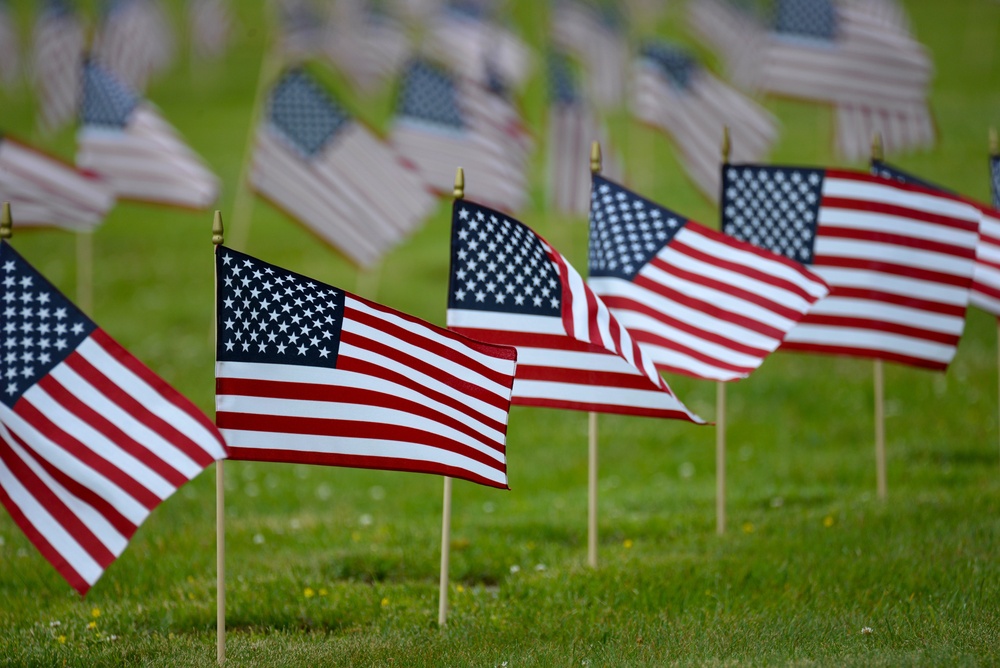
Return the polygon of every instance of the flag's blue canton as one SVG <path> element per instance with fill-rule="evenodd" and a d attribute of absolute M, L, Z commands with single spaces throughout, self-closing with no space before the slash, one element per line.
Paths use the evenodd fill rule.
<path fill-rule="evenodd" d="M 0 399 L 11 408 L 21 395 L 67 357 L 97 326 L 27 262 L 7 242 L 0 245 L 0 279 L 2 283 L 2 297 L 0 325 L 0 388 Z"/>
<path fill-rule="evenodd" d="M 217 360 L 229 361 L 299 365 L 335 368 L 340 342 L 345 300 L 345 293 L 339 289 L 224 247 L 219 247 L 216 258 L 217 276 Z"/>
<path fill-rule="evenodd" d="M 904 184 L 919 186 L 940 192 L 954 195 L 954 192 L 940 186 L 924 180 L 908 172 L 902 170 L 885 162 L 876 160 L 871 160 L 871 170 L 872 174 L 887 179 L 897 181 Z"/>
<path fill-rule="evenodd" d="M 553 103 L 561 105 L 574 105 L 579 103 L 581 99 L 576 76 L 571 62 L 567 55 L 560 52 L 550 52 L 548 56 L 548 68 L 550 91 L 550 96 Z"/>
<path fill-rule="evenodd" d="M 538 237 L 526 226 L 495 211 L 458 199 L 453 208 L 451 252 L 451 271 L 449 287 L 449 308 L 550 316 L 558 316 L 561 312 L 561 285 L 558 268 L 548 257 Z"/>
<path fill-rule="evenodd" d="M 689 86 L 698 64 L 692 54 L 681 48 L 662 41 L 647 43 L 640 48 L 640 56 L 651 63 L 676 88 L 683 90 Z"/>
<path fill-rule="evenodd" d="M 1000 210 L 1000 157 L 993 156 L 990 160 L 991 185 L 993 207 Z"/>
<path fill-rule="evenodd" d="M 107 126 L 121 128 L 127 124 L 130 116 L 139 102 L 139 97 L 125 84 L 108 71 L 93 63 L 87 63 L 84 68 L 83 95 L 83 103 L 81 109 L 81 120 L 84 125 Z"/>
<path fill-rule="evenodd" d="M 408 66 L 403 78 L 403 85 L 400 97 L 399 112 L 401 116 L 412 118 L 457 129 L 464 128 L 462 115 L 458 105 L 455 82 L 446 70 L 424 61 L 412 61 Z"/>
<path fill-rule="evenodd" d="M 835 37 L 837 22 L 836 11 L 832 0 L 777 0 L 774 12 L 774 31 L 780 34 L 831 40 Z"/>
<path fill-rule="evenodd" d="M 745 166 L 726 166 L 723 171 L 722 231 L 726 234 L 804 264 L 812 264 L 824 171 L 815 169 Z"/>
<path fill-rule="evenodd" d="M 311 76 L 301 69 L 295 69 L 285 74 L 275 86 L 269 100 L 268 117 L 272 126 L 297 149 L 310 158 L 320 151 L 343 126 L 350 122 L 350 116 Z"/>
<path fill-rule="evenodd" d="M 687 221 L 684 217 L 660 206 L 598 175 L 594 175 L 591 195 L 589 253 L 589 275 L 594 276 L 613 276 L 630 280 L 683 228 Z"/>

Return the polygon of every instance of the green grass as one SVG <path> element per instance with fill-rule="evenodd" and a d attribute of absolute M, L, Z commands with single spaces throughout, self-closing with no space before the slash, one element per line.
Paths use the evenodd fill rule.
<path fill-rule="evenodd" d="M 600 569 L 586 568 L 586 415 L 514 407 L 507 441 L 511 492 L 455 483 L 449 624 L 440 630 L 436 623 L 442 482 L 436 477 L 387 472 L 234 462 L 226 465 L 228 653 L 232 665 L 525 666 L 674 665 L 990 665 L 1000 663 L 1000 465 L 995 318 L 973 310 L 956 360 L 946 375 L 886 366 L 889 500 L 875 499 L 871 362 L 778 353 L 751 378 L 729 387 L 729 533 L 719 538 L 714 532 L 714 429 L 648 419 L 601 416 Z M 213 665 L 215 658 L 214 475 L 210 469 L 157 509 L 86 598 L 81 600 L 32 547 L 5 513 L 0 513 L 0 665 Z M 211 415 L 213 401 L 210 215 L 121 204 L 95 234 L 95 320 Z M 917 35 L 934 54 L 937 69 L 932 102 L 941 138 L 936 150 L 895 158 L 901 166 L 981 199 L 986 198 L 986 127 L 1000 123 L 1000 4 L 989 0 L 907 2 Z M 224 68 L 192 73 L 185 62 L 151 87 L 150 96 L 224 180 L 223 212 L 231 210 L 247 132 L 263 33 L 255 3 L 243 3 L 241 35 Z M 444 320 L 449 220 L 444 202 L 425 227 L 387 259 L 378 281 L 378 300 L 439 323 Z M 638 190 L 710 225 L 718 215 L 685 178 L 666 138 L 619 118 L 612 124 Z M 246 251 L 351 290 L 374 285 L 297 225 L 258 201 Z M 831 112 L 815 104 L 766 100 L 784 126 L 774 160 L 821 164 L 832 162 Z M 75 289 L 74 237 L 57 231 L 16 231 L 14 246 L 71 296 Z M 586 249 L 585 223 L 548 217 L 538 190 L 523 217 L 581 267 Z M 23 90 L 2 94 L 3 129 L 32 140 L 33 104 Z M 675 391 L 699 413 L 713 416 L 715 388 L 711 383 L 671 378 Z M 536 80 L 525 95 L 525 111 L 539 137 L 544 137 L 542 88 Z M 351 102 L 381 128 L 392 98 L 385 92 L 371 103 Z M 524 1 L 516 14 L 535 43 L 545 38 Z M 74 140 L 69 130 L 44 145 L 70 156 Z M 678 35 L 679 8 L 672 2 L 663 31 Z M 16 4 L 26 20 L 30 2 Z"/>

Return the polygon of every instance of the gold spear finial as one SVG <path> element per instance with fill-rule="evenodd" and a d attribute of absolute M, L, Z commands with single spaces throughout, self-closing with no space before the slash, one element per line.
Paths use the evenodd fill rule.
<path fill-rule="evenodd" d="M 884 151 L 881 133 L 875 132 L 872 139 L 871 150 L 871 156 L 872 160 L 880 162 L 884 160 Z"/>
<path fill-rule="evenodd" d="M 456 173 L 454 185 L 453 195 L 455 199 L 463 199 L 465 186 L 464 171 L 462 167 L 458 167 Z"/>
<path fill-rule="evenodd" d="M 1000 143 L 998 143 L 998 138 L 997 129 L 994 127 L 989 127 L 989 147 L 990 155 L 994 157 L 1000 156 Z"/>
<path fill-rule="evenodd" d="M 592 143 L 590 157 L 590 167 L 592 174 L 599 174 L 602 170 L 602 154 L 599 141 L 594 140 Z"/>
<path fill-rule="evenodd" d="M 12 236 L 12 221 L 11 210 L 9 201 L 4 201 L 2 207 L 2 214 L 0 214 L 0 239 L 10 239 Z"/>
<path fill-rule="evenodd" d="M 212 228 L 212 243 L 217 246 L 224 243 L 224 229 L 221 211 L 219 210 L 215 210 Z"/>
<path fill-rule="evenodd" d="M 721 147 L 721 156 L 723 164 L 728 164 L 730 161 L 732 146 L 729 125 L 723 125 L 723 137 Z"/>

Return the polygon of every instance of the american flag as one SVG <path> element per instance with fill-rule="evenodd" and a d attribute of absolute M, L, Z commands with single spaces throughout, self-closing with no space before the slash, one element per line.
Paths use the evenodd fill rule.
<path fill-rule="evenodd" d="M 225 52 L 228 46 L 234 23 L 232 11 L 227 0 L 188 0 L 187 7 L 187 14 L 190 31 L 191 46 L 195 55 L 201 58 L 210 59 L 220 58 Z"/>
<path fill-rule="evenodd" d="M 731 381 L 746 377 L 755 370 L 813 305 L 830 291 L 823 280 L 797 263 L 693 222 L 596 174 L 591 195 L 589 285 L 661 371 L 720 381 Z"/>
<path fill-rule="evenodd" d="M 496 207 L 506 206 L 516 211 L 524 202 L 527 195 L 527 177 L 524 171 L 524 162 L 511 152 L 512 145 L 485 123 L 474 123 L 463 102 L 463 93 L 485 96 L 485 92 L 470 82 L 465 88 L 444 68 L 425 60 L 413 60 L 405 69 L 398 98 L 396 114 L 390 134 L 390 143 L 399 154 L 416 167 L 427 186 L 439 192 L 450 191 L 456 168 L 460 166 L 477 177 L 469 182 L 467 192 Z"/>
<path fill-rule="evenodd" d="M 583 62 L 586 74 L 587 97 L 601 110 L 620 106 L 625 99 L 625 84 L 628 79 L 627 73 L 629 52 L 626 36 L 625 16 L 617 4 L 605 3 L 598 4 L 581 0 L 560 0 L 555 4 L 552 22 L 552 40 L 559 47 L 572 54 Z"/>
<path fill-rule="evenodd" d="M 662 41 L 645 43 L 635 64 L 634 73 L 635 80 L 633 113 L 641 120 L 668 133 L 678 147 L 685 170 L 704 194 L 717 201 L 719 189 L 718 154 L 724 126 L 729 126 L 733 142 L 733 159 L 739 161 L 755 161 L 765 158 L 777 137 L 777 123 L 773 116 L 759 105 L 712 75 L 686 50 Z"/>
<path fill-rule="evenodd" d="M 21 65 L 20 42 L 17 26 L 6 0 L 0 0 L 0 85 L 11 87 L 18 81 L 21 73 L 20 69 Z"/>
<path fill-rule="evenodd" d="M 363 92 L 369 92 L 385 83 L 399 71 L 411 54 L 412 49 L 406 27 L 374 0 L 342 0 L 334 5 L 324 51 L 334 65 L 345 73 L 354 86 Z"/>
<path fill-rule="evenodd" d="M 93 55 L 94 59 L 133 89 L 140 91 L 145 90 L 150 77 L 167 69 L 173 61 L 175 53 L 174 37 L 168 19 L 158 0 L 103 0 L 102 18 L 96 34 Z"/>
<path fill-rule="evenodd" d="M 610 144 L 607 131 L 596 112 L 583 96 L 570 61 L 564 54 L 550 53 L 548 62 L 550 97 L 548 125 L 547 194 L 551 207 L 562 213 L 585 215 L 589 208 L 590 172 L 590 154 L 592 142 L 598 140 L 605 154 L 605 173 L 614 178 L 621 178 L 620 162 Z"/>
<path fill-rule="evenodd" d="M 991 156 L 989 160 L 990 170 L 990 178 L 992 202 L 995 209 L 1000 210 L 1000 156 Z"/>
<path fill-rule="evenodd" d="M 115 197 L 109 185 L 95 175 L 81 172 L 72 165 L 7 136 L 0 138 L 0 200 L 10 201 L 17 226 L 34 226 L 57 227 L 78 231 L 91 231 L 102 221 L 115 202 Z"/>
<path fill-rule="evenodd" d="M 42 128 L 48 132 L 54 132 L 73 120 L 79 108 L 79 101 L 82 89 L 81 78 L 84 54 L 84 26 L 68 0 L 47 0 L 35 26 L 33 38 L 32 73 L 34 84 L 38 94 Z"/>
<path fill-rule="evenodd" d="M 979 215 L 979 238 L 976 248 L 976 259 L 970 296 L 972 304 L 1000 317 L 1000 211 L 967 198 L 963 198 Z M 920 186 L 951 195 L 956 194 L 948 189 L 920 178 L 884 161 L 872 160 L 871 170 L 875 175 L 905 183 Z"/>
<path fill-rule="evenodd" d="M 940 370 L 950 363 L 963 330 L 975 263 L 978 216 L 970 206 L 950 196 L 860 172 L 736 164 L 723 166 L 723 232 L 807 265 L 831 287 L 830 295 L 819 302 L 787 336 L 782 347 L 789 349 L 877 358 Z"/>
<path fill-rule="evenodd" d="M 76 161 L 80 168 L 95 172 L 107 180 L 119 198 L 201 209 L 207 208 L 216 200 L 219 190 L 219 180 L 150 103 L 143 100 L 131 89 L 107 70 L 92 62 L 84 66 L 81 124 L 77 137 L 78 147 Z"/>
<path fill-rule="evenodd" d="M 420 320 L 222 246 L 216 254 L 218 313 L 216 421 L 230 445 L 232 459 L 307 463 L 429 473 L 461 478 L 493 487 L 507 488 L 505 441 L 516 356 L 514 348 L 476 342 Z"/>
<path fill-rule="evenodd" d="M 134 533 L 158 504 L 216 460 L 226 458 L 226 448 L 219 432 L 197 408 L 137 360 L 74 306 L 7 243 L 0 244 L 0 273 L 3 277 L 2 355 L 0 362 L 3 390 L 0 400 L 0 499 L 14 520 L 41 553 L 76 590 L 84 595 L 123 550 Z"/>
<path fill-rule="evenodd" d="M 326 15 L 319 8 L 313 0 L 275 0 L 274 5 L 277 13 L 278 49 L 288 62 L 298 62 L 322 53 L 327 39 L 329 28 Z"/>
<path fill-rule="evenodd" d="M 265 118 L 258 129 L 251 178 L 254 189 L 362 267 L 371 265 L 404 239 L 421 224 L 435 204 L 434 195 L 425 188 L 418 172 L 406 163 L 385 143 L 352 117 L 315 78 L 302 68 L 287 70 L 274 86 L 269 96 Z"/>
<path fill-rule="evenodd" d="M 518 364 L 512 400 L 516 404 L 587 411 L 651 416 L 703 422 L 679 401 L 626 330 L 565 259 L 527 226 L 498 212 L 465 200 L 457 200 L 453 206 L 450 278 L 447 317 L 448 328 L 478 340 L 518 347 Z"/>
<path fill-rule="evenodd" d="M 930 146 L 934 141 L 934 126 L 926 100 L 933 67 L 925 49 L 909 35 L 903 12 L 889 0 L 856 1 L 814 0 L 777 0 L 769 23 L 716 0 L 698 0 L 692 4 L 692 24 L 725 55 L 731 76 L 741 86 L 755 90 L 833 103 L 836 107 L 836 146 L 845 159 L 866 157 L 873 132 L 882 133 L 887 151 L 899 151 Z M 744 36 L 722 43 L 728 33 L 718 26 L 741 26 Z M 709 17 L 716 17 L 715 27 L 705 29 Z M 728 13 L 728 21 L 717 18 Z"/>

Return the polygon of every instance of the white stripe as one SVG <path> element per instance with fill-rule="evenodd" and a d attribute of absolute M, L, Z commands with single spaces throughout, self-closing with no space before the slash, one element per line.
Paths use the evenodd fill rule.
<path fill-rule="evenodd" d="M 630 407 L 653 410 L 672 410 L 688 414 L 687 409 L 677 400 L 667 393 L 655 390 L 640 390 L 607 386 L 515 379 L 515 396 L 523 399 L 558 400 L 579 403 L 601 404 L 626 408 Z M 694 421 L 699 422 L 700 418 L 694 417 Z"/>
<path fill-rule="evenodd" d="M 974 248 L 977 242 L 978 234 L 976 229 L 963 230 L 947 226 L 941 223 L 923 221 L 905 214 L 894 214 L 845 208 L 828 205 L 823 205 L 820 210 L 818 219 L 820 224 L 834 227 L 877 232 L 943 243 L 963 248 Z M 972 223 L 980 220 L 978 215 L 971 215 L 976 211 L 971 207 L 966 206 L 963 214 L 951 217 Z M 914 211 L 914 215 L 920 215 L 920 211 Z"/>
<path fill-rule="evenodd" d="M 953 357 L 956 349 L 954 345 L 941 344 L 892 333 L 850 327 L 822 326 L 807 324 L 800 324 L 789 332 L 786 342 L 820 345 L 827 348 L 852 348 L 900 354 L 944 364 L 949 363 Z"/>
<path fill-rule="evenodd" d="M 963 220 L 978 220 L 978 216 L 972 214 L 973 209 L 969 205 L 950 196 L 914 191 L 898 187 L 894 182 L 883 183 L 840 178 L 828 175 L 823 181 L 822 192 L 824 197 L 833 197 L 872 202 L 881 205 L 891 205 Z M 957 234 L 962 234 L 961 230 L 952 230 Z"/>
<path fill-rule="evenodd" d="M 447 312 L 447 327 L 532 333 L 567 336 L 560 316 L 546 316 L 485 311 L 467 309 L 449 308 Z"/>
<path fill-rule="evenodd" d="M 968 288 L 951 286 L 937 282 L 864 269 L 859 269 L 828 267 L 814 265 L 813 270 L 824 278 L 830 285 L 835 287 L 833 295 L 827 299 L 839 299 L 835 288 L 858 288 L 919 299 L 947 305 L 964 306 L 968 301 Z"/>
<path fill-rule="evenodd" d="M 838 316 L 849 318 L 858 317 L 915 327 L 932 332 L 937 332 L 959 336 L 962 332 L 965 320 L 964 316 L 950 316 L 919 309 L 874 300 L 837 297 L 838 298 L 821 300 L 811 311 L 809 315 Z"/>
<path fill-rule="evenodd" d="M 437 464 L 466 470 L 498 484 L 506 484 L 506 476 L 497 469 L 457 453 L 425 445 L 391 440 L 316 436 L 312 435 L 284 434 L 277 435 L 272 433 L 226 429 L 222 433 L 233 448 L 264 449 L 275 449 L 275 443 L 280 441 L 283 450 L 324 454 L 392 458 Z"/>

